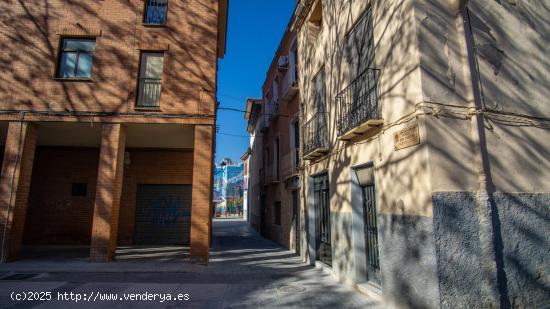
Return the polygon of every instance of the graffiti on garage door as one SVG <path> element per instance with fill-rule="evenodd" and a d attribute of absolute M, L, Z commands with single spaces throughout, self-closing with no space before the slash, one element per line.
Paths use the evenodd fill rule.
<path fill-rule="evenodd" d="M 191 215 L 188 207 L 183 207 L 184 200 L 180 197 L 174 196 L 164 196 L 151 201 L 146 209 L 149 212 L 147 217 L 151 218 L 151 224 L 169 225 L 185 223 Z"/>

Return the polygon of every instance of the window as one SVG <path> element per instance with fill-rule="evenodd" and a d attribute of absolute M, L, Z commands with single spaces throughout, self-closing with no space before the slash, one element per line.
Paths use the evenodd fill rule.
<path fill-rule="evenodd" d="M 276 76 L 273 83 L 273 99 L 274 101 L 278 99 L 279 87 L 279 83 L 278 76 Z"/>
<path fill-rule="evenodd" d="M 138 98 L 137 107 L 160 107 L 161 85 L 161 80 L 163 69 L 163 64 L 164 54 L 160 52 L 143 52 L 141 56 L 140 73 L 138 91 Z"/>
<path fill-rule="evenodd" d="M 266 147 L 264 151 L 264 167 L 265 169 L 269 168 L 270 162 L 271 164 L 270 160 L 269 147 Z"/>
<path fill-rule="evenodd" d="M 280 163 L 279 146 L 279 140 L 278 138 L 274 140 L 274 170 L 275 180 L 279 180 L 279 167 Z"/>
<path fill-rule="evenodd" d="M 71 196 L 76 197 L 86 197 L 87 195 L 87 183 L 73 183 L 72 186 Z"/>
<path fill-rule="evenodd" d="M 329 188 L 328 176 L 327 174 L 319 176 L 313 178 L 314 200 L 314 207 L 316 222 L 316 241 L 317 259 L 330 266 L 332 265 L 331 227 L 331 220 Z"/>
<path fill-rule="evenodd" d="M 144 24 L 151 25 L 165 25 L 167 20 L 168 0 L 146 0 L 145 4 L 144 17 Z"/>
<path fill-rule="evenodd" d="M 300 125 L 298 119 L 296 119 L 292 122 L 291 127 L 292 136 L 291 145 L 293 160 L 292 159 L 294 169 L 297 170 L 300 164 L 300 158 L 299 154 L 300 148 L 300 142 L 299 133 L 300 129 L 299 127 Z"/>
<path fill-rule="evenodd" d="M 326 94 L 325 75 L 325 71 L 323 67 L 319 72 L 314 78 L 314 97 L 315 101 L 314 103 L 315 111 L 318 112 L 324 112 L 326 111 L 325 106 L 326 108 Z"/>
<path fill-rule="evenodd" d="M 355 181 L 357 186 L 353 194 L 361 195 L 363 227 L 363 232 L 365 244 L 363 253 L 365 258 L 366 266 L 363 273 L 358 274 L 358 279 L 364 279 L 379 286 L 381 282 L 378 235 L 378 215 L 376 201 L 376 191 L 374 171 L 374 165 L 370 164 L 354 170 L 355 174 Z M 358 228 L 354 233 L 361 233 Z M 362 235 L 356 235 L 360 238 Z"/>
<path fill-rule="evenodd" d="M 274 207 L 273 212 L 274 210 L 273 223 L 274 225 L 281 226 L 281 203 L 279 200 L 278 202 L 274 202 Z"/>
<path fill-rule="evenodd" d="M 72 79 L 87 79 L 91 78 L 92 70 L 93 54 L 96 44 L 96 40 L 88 38 L 63 38 L 61 42 L 61 46 L 59 55 L 57 72 L 56 75 L 57 78 Z"/>
<path fill-rule="evenodd" d="M 315 43 L 321 32 L 323 24 L 322 0 L 318 0 L 312 10 L 310 14 L 308 26 L 308 43 L 311 44 Z"/>
<path fill-rule="evenodd" d="M 291 84 L 292 86 L 297 85 L 298 79 L 298 64 L 297 66 L 298 60 L 297 47 L 296 43 L 294 43 L 291 49 L 290 54 L 290 64 Z"/>
<path fill-rule="evenodd" d="M 347 35 L 346 40 L 345 53 L 350 69 L 350 80 L 353 80 L 368 68 L 371 67 L 374 59 L 374 38 L 373 29 L 372 10 L 368 9 L 358 20 Z"/>

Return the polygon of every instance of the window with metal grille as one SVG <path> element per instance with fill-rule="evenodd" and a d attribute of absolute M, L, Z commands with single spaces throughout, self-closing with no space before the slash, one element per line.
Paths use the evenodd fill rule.
<path fill-rule="evenodd" d="M 87 183 L 72 183 L 72 185 L 71 196 L 76 197 L 86 197 L 87 195 Z"/>
<path fill-rule="evenodd" d="M 367 280 L 380 285 L 380 272 L 379 249 L 378 239 L 377 218 L 377 214 L 375 192 L 375 186 L 373 185 L 364 186 L 362 187 L 364 214 L 364 232 L 366 245 L 367 265 Z"/>
<path fill-rule="evenodd" d="M 317 258 L 322 262 L 332 267 L 332 257 L 331 234 L 331 221 L 330 202 L 328 176 L 327 174 L 315 177 L 314 178 L 314 197 L 316 225 L 316 236 Z"/>
<path fill-rule="evenodd" d="M 95 38 L 63 38 L 61 42 L 56 77 L 66 79 L 87 79 L 91 78 L 92 70 L 93 54 L 96 46 L 96 42 Z"/>
<path fill-rule="evenodd" d="M 168 4 L 168 0 L 146 0 L 145 4 L 144 17 L 144 24 L 151 25 L 165 25 L 167 21 Z"/>
<path fill-rule="evenodd" d="M 274 202 L 274 209 L 273 224 L 279 226 L 281 225 L 281 202 Z"/>

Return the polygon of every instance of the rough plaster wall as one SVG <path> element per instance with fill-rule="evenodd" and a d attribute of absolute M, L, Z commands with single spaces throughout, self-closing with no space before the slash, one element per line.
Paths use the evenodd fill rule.
<path fill-rule="evenodd" d="M 353 260 L 354 262 L 353 251 L 349 248 L 353 248 L 353 244 L 351 228 L 351 213 L 347 212 L 333 212 L 331 217 L 332 243 L 333 259 L 332 266 L 334 274 L 342 281 L 349 281 L 354 275 L 354 268 Z"/>
<path fill-rule="evenodd" d="M 550 194 L 514 194 L 497 192 L 491 196 L 496 215 L 492 222 L 495 226 L 495 243 L 501 301 L 504 308 L 538 308 L 550 302 L 550 278 L 548 266 L 550 262 L 550 242 L 547 237 L 550 233 L 550 216 L 548 209 L 550 202 Z M 441 305 L 442 308 L 471 308 L 483 306 L 484 296 L 480 293 L 481 287 L 479 228 L 479 224 L 475 212 L 475 192 L 438 192 L 433 194 L 434 214 L 433 222 L 434 226 Z"/>
<path fill-rule="evenodd" d="M 420 216 L 406 216 L 387 214 L 378 214 L 378 225 L 382 281 L 382 290 L 385 300 L 391 307 L 400 308 L 439 308 L 439 291 L 436 270 L 436 257 L 434 245 L 432 218 Z"/>
<path fill-rule="evenodd" d="M 507 286 L 501 289 L 507 292 L 510 305 L 514 308 L 538 308 L 550 304 L 550 210 L 550 194 L 515 194 L 498 192 L 493 194 L 494 202 L 498 209 L 501 244 L 497 242 L 497 246 L 500 250 L 503 258 L 504 272 Z"/>
<path fill-rule="evenodd" d="M 481 291 L 481 278 L 480 249 L 478 230 L 479 222 L 474 208 L 475 197 L 473 193 L 463 192 L 435 192 L 433 196 L 434 215 L 433 220 L 437 261 L 437 270 L 439 279 L 441 308 L 475 308 L 483 298 Z"/>

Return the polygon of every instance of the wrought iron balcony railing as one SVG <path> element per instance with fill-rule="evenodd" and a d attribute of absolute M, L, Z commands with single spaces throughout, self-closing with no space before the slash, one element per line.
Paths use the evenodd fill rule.
<path fill-rule="evenodd" d="M 355 80 L 336 96 L 337 116 L 337 132 L 340 137 L 347 135 L 354 130 L 364 125 L 371 120 L 379 120 L 381 117 L 380 107 L 378 103 L 378 97 L 377 84 L 380 70 L 368 68 L 358 76 Z"/>
<path fill-rule="evenodd" d="M 303 149 L 304 159 L 312 159 L 321 156 L 328 151 L 328 137 L 327 118 L 328 116 L 326 112 L 318 112 L 306 122 L 303 128 Z"/>
<path fill-rule="evenodd" d="M 139 78 L 139 84 L 137 106 L 140 107 L 160 107 L 161 85 L 161 79 L 153 78 Z"/>

